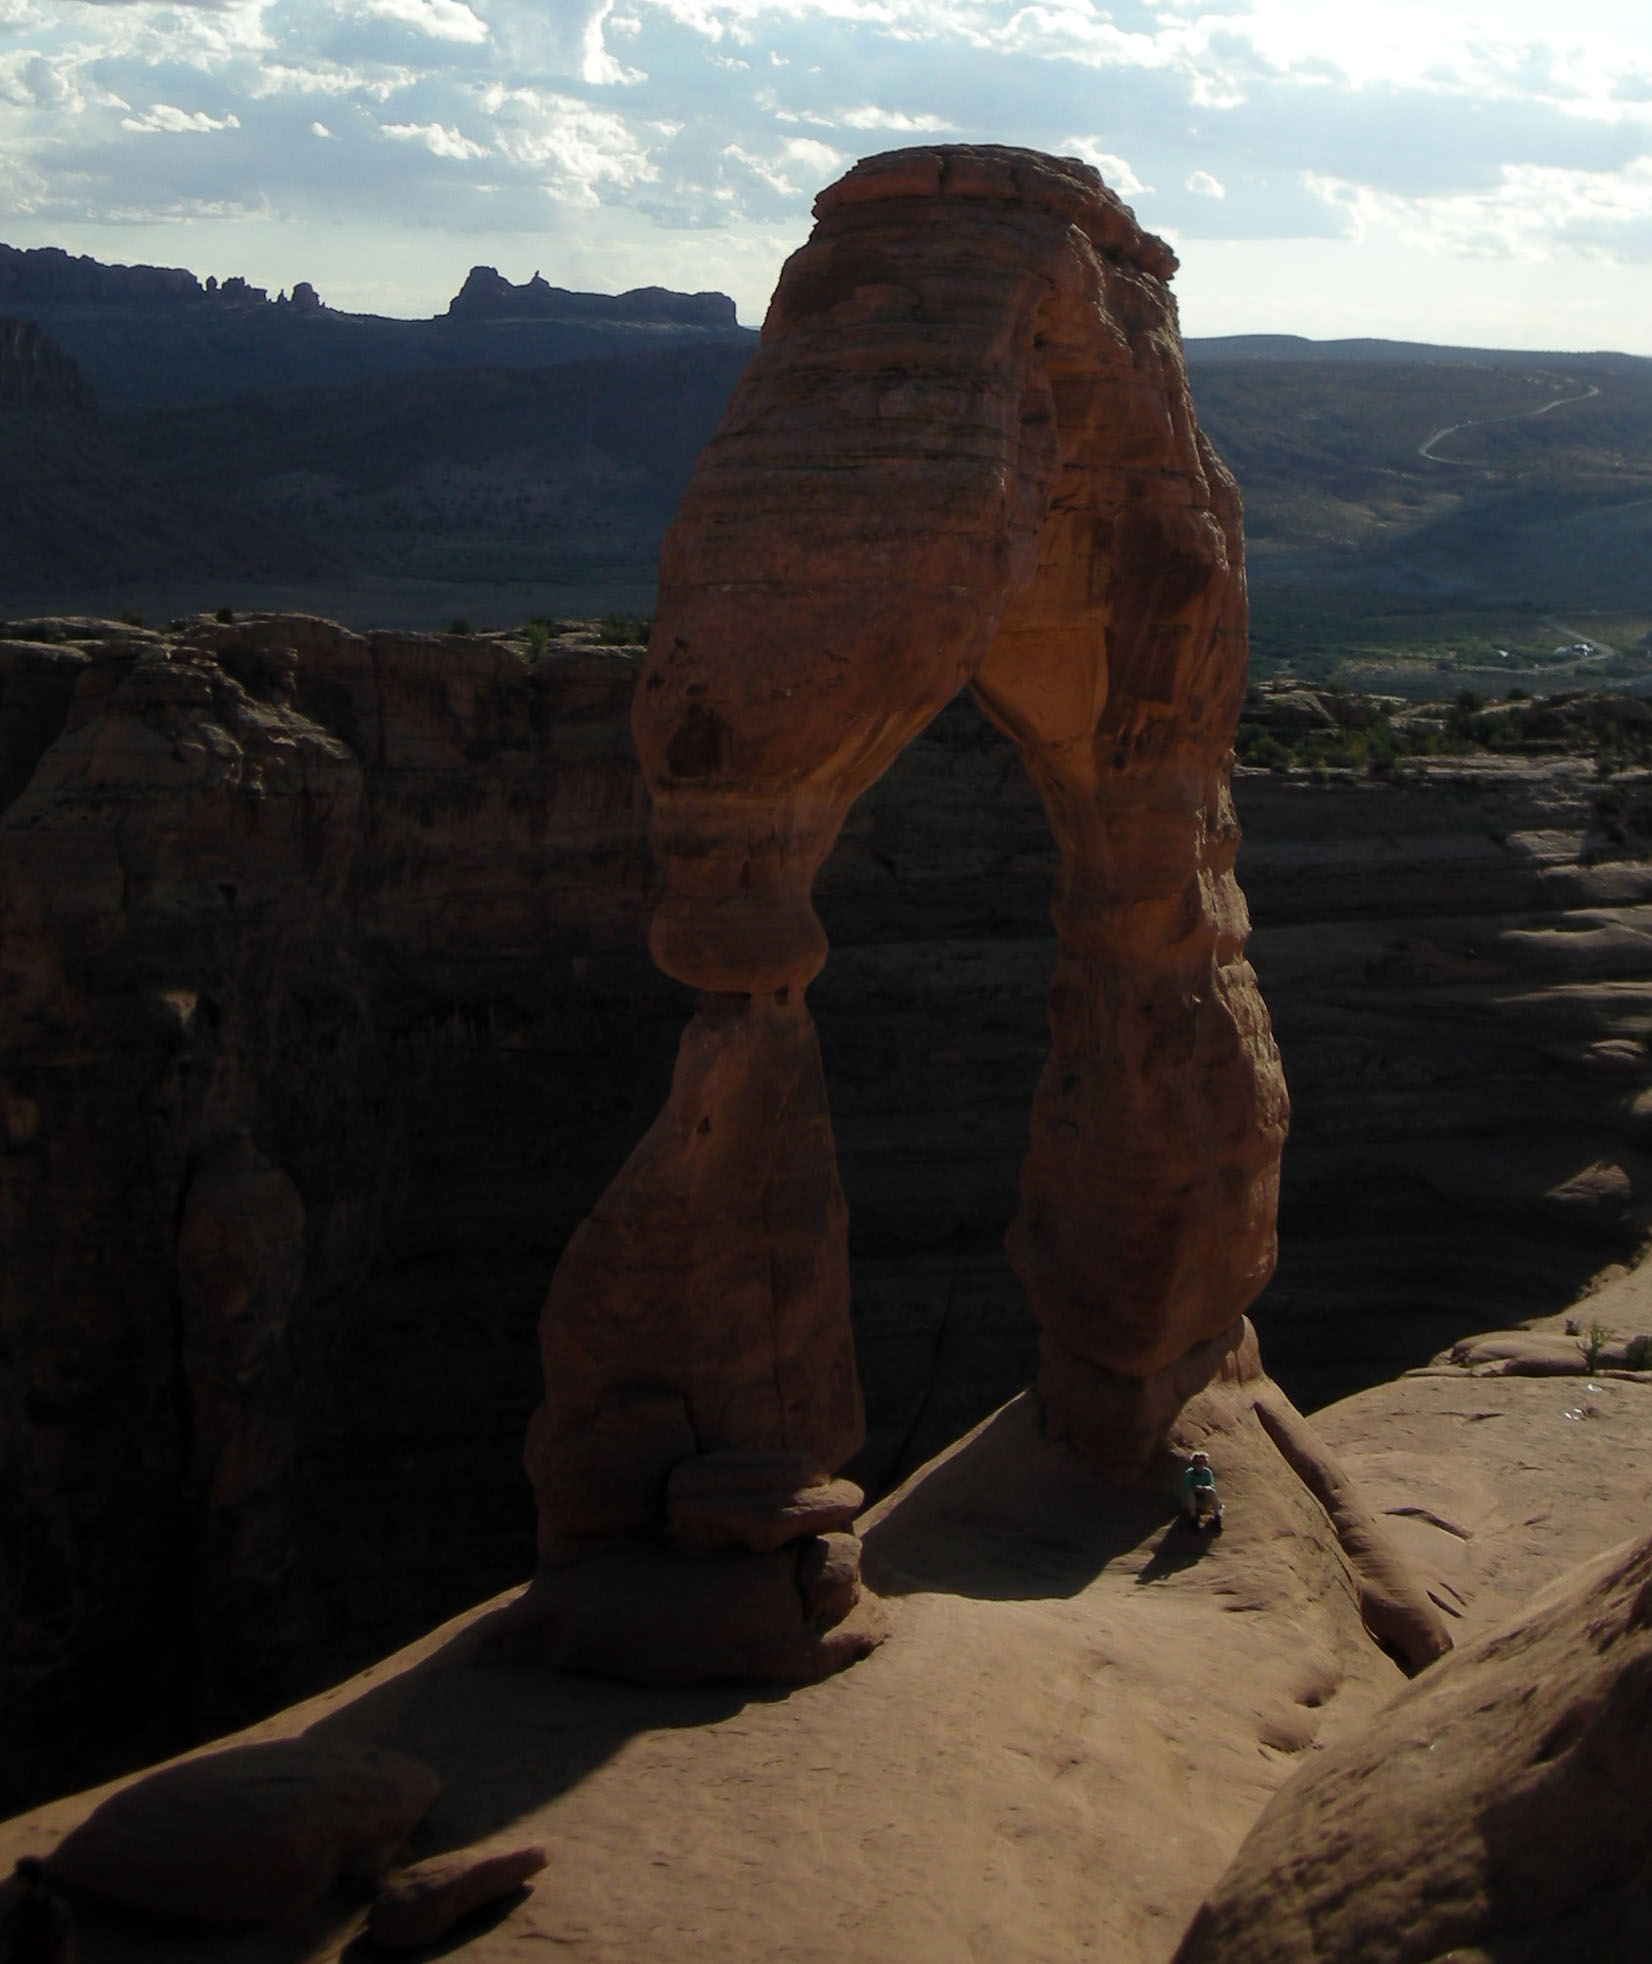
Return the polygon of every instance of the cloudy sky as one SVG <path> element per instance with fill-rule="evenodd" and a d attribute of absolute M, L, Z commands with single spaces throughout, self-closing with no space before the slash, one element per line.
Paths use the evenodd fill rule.
<path fill-rule="evenodd" d="M 604 291 L 645 283 L 731 291 L 745 321 L 759 322 L 783 256 L 807 234 L 811 196 L 858 156 L 927 138 L 1011 141 L 1088 158 L 1180 252 L 1183 326 L 1196 335 L 1261 330 L 1652 353 L 1652 4 L 1638 0 L 1114 0 L 347 0 L 0 0 L 0 238 L 285 285 L 309 278 L 330 304 L 407 315 L 440 310 L 473 262 Z"/>

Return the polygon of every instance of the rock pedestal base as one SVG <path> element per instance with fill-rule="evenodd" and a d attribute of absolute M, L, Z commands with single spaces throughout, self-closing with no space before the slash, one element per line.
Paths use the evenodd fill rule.
<path fill-rule="evenodd" d="M 865 1501 L 860 1487 L 832 1477 L 807 1453 L 781 1448 L 695 1453 L 678 1461 L 663 1480 L 655 1532 L 545 1567 L 507 1617 L 495 1640 L 507 1655 L 557 1668 L 659 1684 L 748 1679 L 788 1683 L 815 1682 L 870 1652 L 886 1631 L 882 1610 L 861 1588 L 861 1542 L 849 1527 Z"/>
<path fill-rule="evenodd" d="M 1215 1380 L 1232 1383 L 1260 1382 L 1265 1376 L 1255 1335 L 1248 1319 L 1242 1317 L 1218 1336 L 1195 1346 L 1173 1364 L 1143 1379 L 1120 1375 L 1071 1353 L 1048 1328 L 1042 1334 L 1037 1388 L 1047 1435 L 1069 1443 L 1091 1466 L 1123 1485 L 1144 1477 L 1162 1450 L 1174 1420 L 1188 1400 Z"/>
<path fill-rule="evenodd" d="M 742 1550 L 695 1555 L 661 1543 L 633 1543 L 539 1575 L 505 1621 L 496 1640 L 502 1653 L 516 1660 L 650 1684 L 670 1685 L 733 1679 L 796 1684 L 816 1682 L 867 1655 L 887 1633 L 882 1606 L 861 1588 L 859 1538 L 842 1533 L 809 1539 L 762 1556 Z"/>

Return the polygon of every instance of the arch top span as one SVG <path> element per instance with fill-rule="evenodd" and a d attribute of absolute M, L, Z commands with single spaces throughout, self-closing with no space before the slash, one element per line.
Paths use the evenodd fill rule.
<path fill-rule="evenodd" d="M 1243 1311 L 1270 1274 L 1286 1094 L 1265 1011 L 1242 950 L 1249 924 L 1232 869 L 1237 836 L 1226 771 L 1246 678 L 1245 599 L 1239 495 L 1196 426 L 1169 283 L 1177 262 L 1085 164 L 1002 147 L 926 146 L 867 159 L 819 196 L 813 236 L 786 264 L 755 354 L 697 468 L 662 550 L 658 611 L 632 717 L 666 883 L 649 944 L 661 968 L 702 990 L 667 1107 L 563 1258 L 541 1324 L 546 1396 L 529 1445 L 547 1565 L 554 1568 L 616 1532 L 658 1532 L 652 1473 L 619 1509 L 601 1467 L 783 1448 L 828 1471 L 854 1451 L 862 1429 L 849 1326 L 845 1225 L 817 1051 L 802 991 L 827 955 L 810 889 L 851 805 L 950 697 L 966 686 L 1020 748 L 1060 845 L 1050 1057 L 1037 1088 L 1010 1255 L 1043 1329 L 1039 1386 L 1047 1427 L 1114 1474 L 1139 1473 L 1187 1395 L 1238 1357 Z"/>
<path fill-rule="evenodd" d="M 653 932 L 656 957 L 669 972 L 706 989 L 778 987 L 806 981 L 825 957 L 807 893 L 849 806 L 952 694 L 977 677 L 993 714 L 1075 751 L 1085 747 L 1120 655 L 1140 679 L 1139 701 L 1190 708 L 1178 653 L 1153 617 L 1182 607 L 1185 588 L 1241 579 L 1237 497 L 1196 434 L 1168 281 L 1176 261 L 1084 164 L 1014 150 L 939 146 L 869 158 L 820 196 L 815 234 L 786 264 L 757 351 L 700 463 L 662 554 L 657 624 L 633 725 L 656 802 L 655 838 L 670 884 Z M 1118 575 L 1148 559 L 1154 586 Z"/>

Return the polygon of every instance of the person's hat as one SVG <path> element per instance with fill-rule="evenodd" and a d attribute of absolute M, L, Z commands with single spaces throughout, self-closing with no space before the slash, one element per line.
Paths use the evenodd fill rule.
<path fill-rule="evenodd" d="M 1194 1451 L 1191 1457 L 1194 1463 L 1201 1461 L 1208 1461 L 1208 1455 L 1203 1449 Z"/>

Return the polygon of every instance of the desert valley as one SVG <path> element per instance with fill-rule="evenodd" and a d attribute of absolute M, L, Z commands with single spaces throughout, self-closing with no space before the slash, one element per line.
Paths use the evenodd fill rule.
<path fill-rule="evenodd" d="M 933 146 L 863 163 L 828 194 L 759 342 L 720 294 L 584 295 L 475 268 L 437 319 L 393 322 L 181 273 L 0 248 L 0 1628 L 0 1849 L 43 1862 L 87 1960 L 569 1955 L 599 1964 L 920 1958 L 1125 1964 L 1520 1964 L 1638 1954 L 1652 1932 L 1646 1833 L 1652 1425 L 1652 362 L 1248 336 L 1179 343 L 1168 250 L 1072 160 Z M 1179 1517 L 1177 1479 L 1206 1450 L 1226 1508 L 1215 1533 Z"/>

